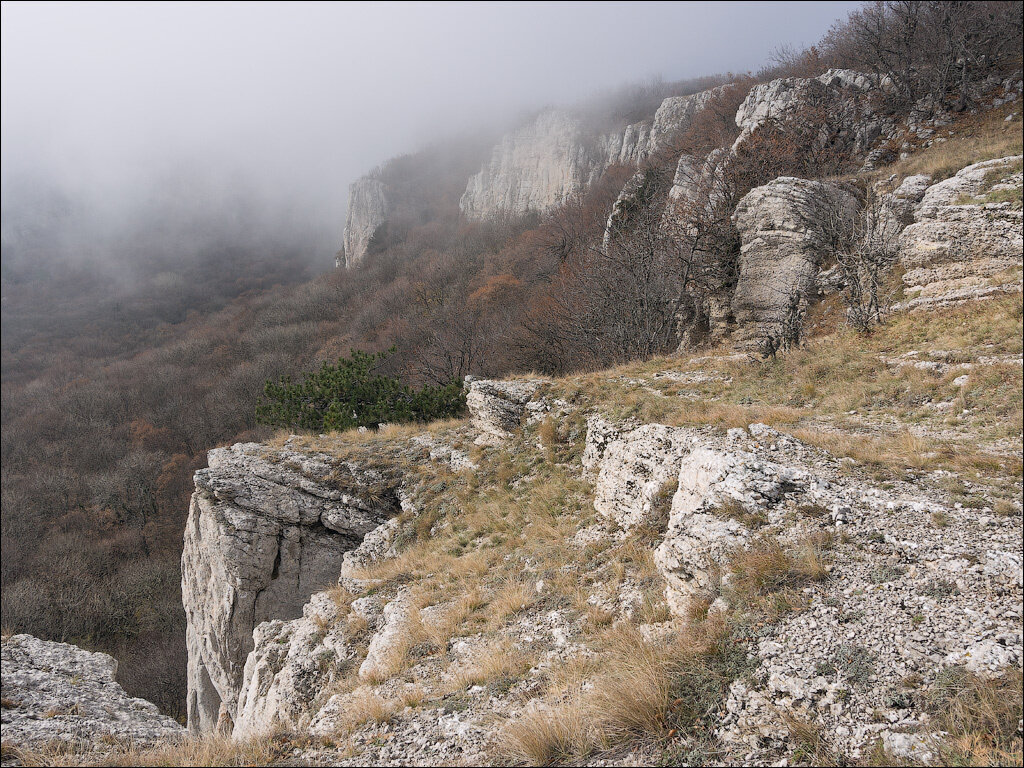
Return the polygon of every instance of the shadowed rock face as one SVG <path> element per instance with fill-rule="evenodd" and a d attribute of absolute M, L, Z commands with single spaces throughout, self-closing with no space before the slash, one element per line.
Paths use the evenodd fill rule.
<path fill-rule="evenodd" d="M 182 590 L 187 619 L 188 677 L 188 718 L 190 731 L 208 731 L 235 718 L 246 658 L 253 647 L 253 629 L 263 621 L 298 618 L 311 594 L 337 581 L 345 552 L 357 547 L 367 533 L 398 512 L 397 492 L 379 472 L 335 460 L 325 455 L 274 451 L 252 443 L 210 451 L 209 468 L 197 472 L 186 530 L 182 566 Z"/>
<path fill-rule="evenodd" d="M 3 640 L 0 658 L 4 701 L 2 733 L 4 746 L 38 747 L 57 742 L 76 749 L 88 748 L 100 744 L 102 736 L 142 746 L 183 735 L 184 729 L 171 718 L 160 714 L 155 705 L 142 699 L 129 697 L 115 680 L 117 661 L 107 654 L 89 652 L 70 644 L 45 641 L 26 634 L 19 634 Z"/>

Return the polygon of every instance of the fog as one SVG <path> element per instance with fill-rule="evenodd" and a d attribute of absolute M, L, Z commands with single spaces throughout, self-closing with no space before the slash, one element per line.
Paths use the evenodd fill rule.
<path fill-rule="evenodd" d="M 573 102 L 599 91 L 657 76 L 671 80 L 721 72 L 757 70 L 779 45 L 813 43 L 855 3 L 629 3 L 352 4 L 344 3 L 2 4 L 2 157 L 5 215 L 35 204 L 29 199 L 15 200 L 27 186 L 59 189 L 73 201 L 88 201 L 87 215 L 117 222 L 143 200 L 160 201 L 165 187 L 215 210 L 226 197 L 248 196 L 307 232 L 316 257 L 326 265 L 340 241 L 349 182 L 385 159 L 440 137 L 487 127 L 495 129 L 544 104 Z"/>

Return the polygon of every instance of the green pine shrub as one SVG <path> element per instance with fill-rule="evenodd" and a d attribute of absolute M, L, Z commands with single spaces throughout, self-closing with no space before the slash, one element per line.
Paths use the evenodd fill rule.
<path fill-rule="evenodd" d="M 424 422 L 458 416 L 465 408 L 465 393 L 460 382 L 454 381 L 442 386 L 425 386 L 416 391 L 396 378 L 374 372 L 379 363 L 395 350 L 374 354 L 353 350 L 348 357 L 342 357 L 333 365 L 325 361 L 319 370 L 304 374 L 302 382 L 294 383 L 289 375 L 276 382 L 268 380 L 264 387 L 264 401 L 256 407 L 258 422 L 275 426 L 307 429 L 316 431 L 349 429 L 357 427 L 376 428 L 380 423 Z"/>

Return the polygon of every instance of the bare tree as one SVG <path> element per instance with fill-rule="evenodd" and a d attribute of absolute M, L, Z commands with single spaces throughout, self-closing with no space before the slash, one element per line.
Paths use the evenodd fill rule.
<path fill-rule="evenodd" d="M 887 98 L 898 107 L 904 107 L 928 96 L 933 104 L 961 111 L 969 106 L 978 88 L 988 76 L 1019 67 L 1022 36 L 1021 2 L 965 2 L 958 0 L 897 0 L 871 2 L 852 12 L 846 21 L 833 27 L 822 43 L 831 57 L 874 75 L 880 84 L 884 80 L 890 84 Z"/>
<path fill-rule="evenodd" d="M 813 209 L 814 226 L 819 235 L 826 259 L 834 262 L 841 276 L 842 292 L 849 324 L 861 332 L 883 322 L 890 298 L 884 293 L 885 277 L 897 259 L 898 236 L 901 229 L 897 216 L 883 195 L 879 195 L 874 187 L 869 186 L 864 190 L 862 206 L 855 217 L 849 217 L 838 198 L 830 198 Z"/>

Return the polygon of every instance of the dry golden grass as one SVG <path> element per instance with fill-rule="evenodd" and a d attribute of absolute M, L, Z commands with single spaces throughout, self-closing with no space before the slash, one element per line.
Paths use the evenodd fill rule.
<path fill-rule="evenodd" d="M 499 588 L 494 598 L 489 605 L 488 612 L 492 625 L 499 626 L 505 623 L 507 619 L 527 609 L 536 601 L 537 593 L 533 585 L 517 579 L 510 579 Z"/>
<path fill-rule="evenodd" d="M 631 734 L 658 733 L 665 727 L 665 716 L 673 697 L 673 671 L 679 660 L 671 653 L 646 641 L 634 627 L 622 626 L 613 631 L 608 652 L 615 663 L 607 664 L 595 680 L 589 703 L 605 735 L 613 741 L 620 741 Z"/>
<path fill-rule="evenodd" d="M 793 752 L 793 760 L 799 764 L 808 764 L 817 766 L 836 765 L 840 764 L 839 756 L 827 737 L 823 728 L 820 724 L 798 717 L 789 711 L 784 711 L 780 716 L 787 730 L 789 738 L 789 745 Z"/>
<path fill-rule="evenodd" d="M 878 178 L 885 178 L 894 173 L 901 178 L 918 173 L 928 174 L 937 179 L 947 178 L 968 165 L 985 160 L 1014 155 L 1022 154 L 1021 121 L 1019 110 L 1015 106 L 989 110 L 976 116 L 966 115 L 949 128 L 956 134 L 940 143 L 918 150 L 905 159 L 875 171 L 871 175 Z M 1008 122 L 1003 118 L 1012 113 L 1017 113 L 1016 118 Z"/>
<path fill-rule="evenodd" d="M 522 651 L 515 648 L 508 641 L 498 643 L 482 650 L 475 655 L 470 666 L 456 671 L 455 684 L 457 688 L 464 689 L 476 685 L 483 685 L 494 682 L 510 683 L 521 677 L 532 665 L 532 659 Z"/>
<path fill-rule="evenodd" d="M 777 539 L 767 536 L 758 537 L 748 547 L 738 549 L 732 553 L 726 567 L 729 577 L 723 592 L 731 604 L 764 620 L 775 622 L 783 615 L 801 609 L 805 602 L 798 588 L 810 581 L 819 581 L 827 578 L 830 570 L 827 552 L 832 546 L 831 535 L 818 533 L 805 538 L 792 548 L 784 547 Z"/>
<path fill-rule="evenodd" d="M 599 744 L 598 737 L 592 726 L 590 712 L 584 705 L 576 701 L 547 708 L 532 709 L 507 725 L 499 732 L 497 750 L 500 757 L 513 763 L 537 766 L 545 766 L 588 755 Z"/>
<path fill-rule="evenodd" d="M 1019 731 L 1024 699 L 1024 688 L 1021 669 L 1010 670 L 1000 678 L 985 679 L 956 668 L 943 671 L 936 683 L 935 689 L 930 696 L 930 706 L 946 735 L 939 747 L 943 763 L 961 765 L 1021 765 L 1024 749 Z"/>
<path fill-rule="evenodd" d="M 337 736 L 353 732 L 360 727 L 369 723 L 378 724 L 389 722 L 393 719 L 398 709 L 398 703 L 384 699 L 378 695 L 366 689 L 360 689 L 353 693 L 342 711 L 342 716 L 338 723 Z"/>
<path fill-rule="evenodd" d="M 109 766 L 247 766 L 269 765 L 290 753 L 293 746 L 288 735 L 280 734 L 246 741 L 236 741 L 227 736 L 208 736 L 200 738 L 186 738 L 152 747 L 135 747 L 129 744 L 111 746 L 111 752 L 98 756 L 91 752 L 75 751 L 63 743 L 31 750 L 7 749 L 26 766 L 73 766 L 86 765 Z"/>
<path fill-rule="evenodd" d="M 580 760 L 593 753 L 627 743 L 652 743 L 682 729 L 710 727 L 730 682 L 745 670 L 747 656 L 733 642 L 729 625 L 719 617 L 676 632 L 661 644 L 648 640 L 634 627 L 622 623 L 606 631 L 596 644 L 597 656 L 590 660 L 577 659 L 552 678 L 548 694 L 560 701 L 507 723 L 499 737 L 500 754 L 508 760 L 534 765 L 545 765 L 557 761 Z"/>

